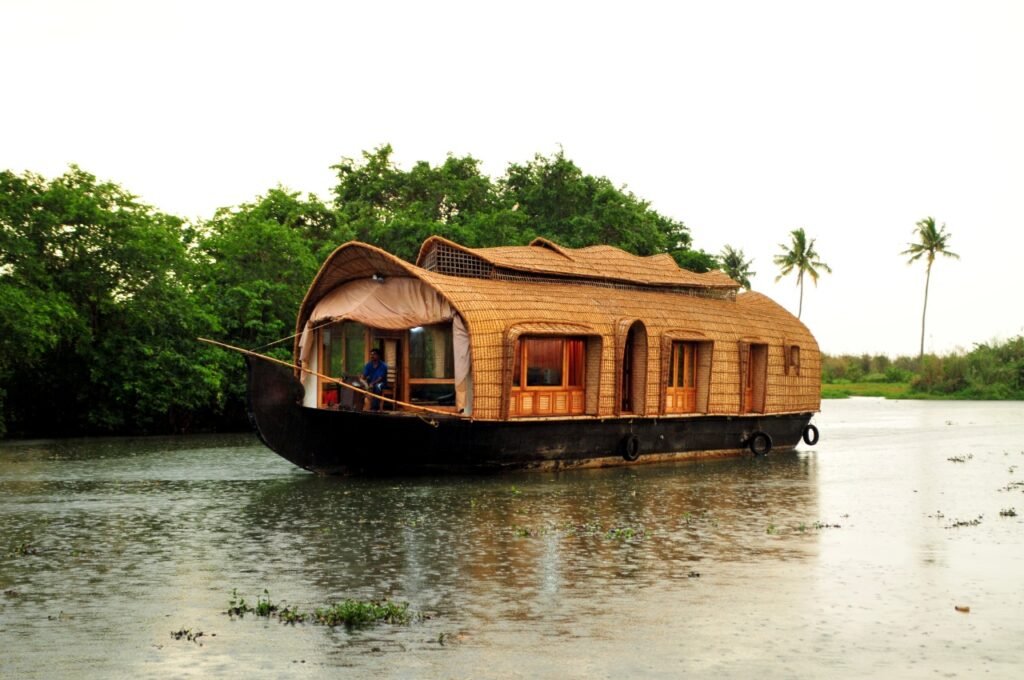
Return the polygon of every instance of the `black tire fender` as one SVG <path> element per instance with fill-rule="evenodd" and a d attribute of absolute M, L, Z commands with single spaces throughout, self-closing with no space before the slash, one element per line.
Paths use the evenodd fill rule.
<path fill-rule="evenodd" d="M 748 438 L 747 443 L 750 450 L 753 454 L 758 456 L 765 455 L 771 451 L 773 445 L 772 438 L 766 433 L 762 431 L 756 431 Z"/>
<path fill-rule="evenodd" d="M 802 438 L 805 444 L 809 446 L 813 446 L 819 441 L 819 432 L 817 427 L 812 424 L 808 424 L 804 429 L 802 433 Z"/>
<path fill-rule="evenodd" d="M 640 452 L 640 443 L 638 437 L 633 434 L 628 434 L 622 441 L 621 445 L 623 458 L 628 461 L 635 461 L 639 458 Z"/>

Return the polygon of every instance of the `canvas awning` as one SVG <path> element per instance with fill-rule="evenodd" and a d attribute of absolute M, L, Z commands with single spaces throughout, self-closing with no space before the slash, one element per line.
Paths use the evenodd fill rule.
<path fill-rule="evenodd" d="M 304 327 L 300 341 L 300 360 L 308 363 L 313 351 L 314 329 L 330 322 L 343 320 L 359 322 L 372 328 L 387 330 L 405 330 L 416 327 L 454 321 L 453 340 L 456 399 L 456 407 L 465 412 L 471 407 L 471 399 L 466 399 L 471 390 L 469 335 L 465 324 L 448 301 L 432 287 L 418 278 L 389 276 L 381 280 L 367 279 L 352 280 L 332 290 L 317 302 Z"/>

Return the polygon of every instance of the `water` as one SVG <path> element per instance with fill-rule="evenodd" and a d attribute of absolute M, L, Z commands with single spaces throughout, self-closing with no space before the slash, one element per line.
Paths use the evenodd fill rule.
<path fill-rule="evenodd" d="M 0 453 L 0 677 L 303 677 L 316 672 L 363 677 L 740 677 L 1020 677 L 1024 661 L 1024 403 L 932 403 L 856 399 L 826 402 L 817 420 L 822 440 L 795 453 L 732 460 L 514 476 L 361 480 L 314 477 L 279 459 L 248 435 L 3 443 Z M 382 625 L 357 631 L 255 618 L 231 619 L 224 613 L 233 588 L 253 603 L 266 587 L 271 598 L 308 611 L 346 598 L 396 600 L 427 616 L 408 625 Z M 198 643 L 170 637 L 181 628 L 204 632 Z"/>

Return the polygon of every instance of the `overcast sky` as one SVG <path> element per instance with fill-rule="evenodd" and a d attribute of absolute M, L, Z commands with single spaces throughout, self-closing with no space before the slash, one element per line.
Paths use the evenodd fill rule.
<path fill-rule="evenodd" d="M 925 350 L 943 352 L 1024 333 L 1021 263 L 1024 247 L 1024 1 L 698 2 L 307 2 L 0 0 L 0 168 L 59 176 L 70 163 L 120 185 L 163 211 L 191 218 L 208 218 L 216 208 L 247 202 L 278 184 L 328 199 L 336 161 L 390 142 L 403 169 L 420 159 L 440 164 L 448 153 L 478 157 L 487 173 L 498 177 L 508 165 L 562 149 L 584 172 L 609 178 L 691 228 L 695 246 L 713 252 L 732 244 L 754 259 L 754 286 L 796 313 L 799 297 L 793 276 L 777 283 L 772 258 L 793 228 L 804 227 L 833 272 L 805 291 L 803 317 L 826 352 L 917 354 L 925 268 L 902 257 L 917 221 L 929 215 L 946 225 L 959 260 L 941 259 L 933 269 Z"/>

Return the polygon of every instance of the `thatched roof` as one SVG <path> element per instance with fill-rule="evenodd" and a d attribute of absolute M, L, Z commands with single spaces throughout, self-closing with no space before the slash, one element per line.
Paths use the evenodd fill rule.
<path fill-rule="evenodd" d="M 464 261 L 453 267 L 434 266 L 439 250 L 452 249 L 501 270 L 526 274 L 623 283 L 643 286 L 712 289 L 735 292 L 740 285 L 720 271 L 697 273 L 680 268 L 670 255 L 636 256 L 614 246 L 598 245 L 575 249 L 563 247 L 544 238 L 537 238 L 527 246 L 510 246 L 486 248 L 468 248 L 438 236 L 434 236 L 424 241 L 417 258 L 417 266 L 450 274 L 459 274 L 458 267 L 469 264 Z"/>

